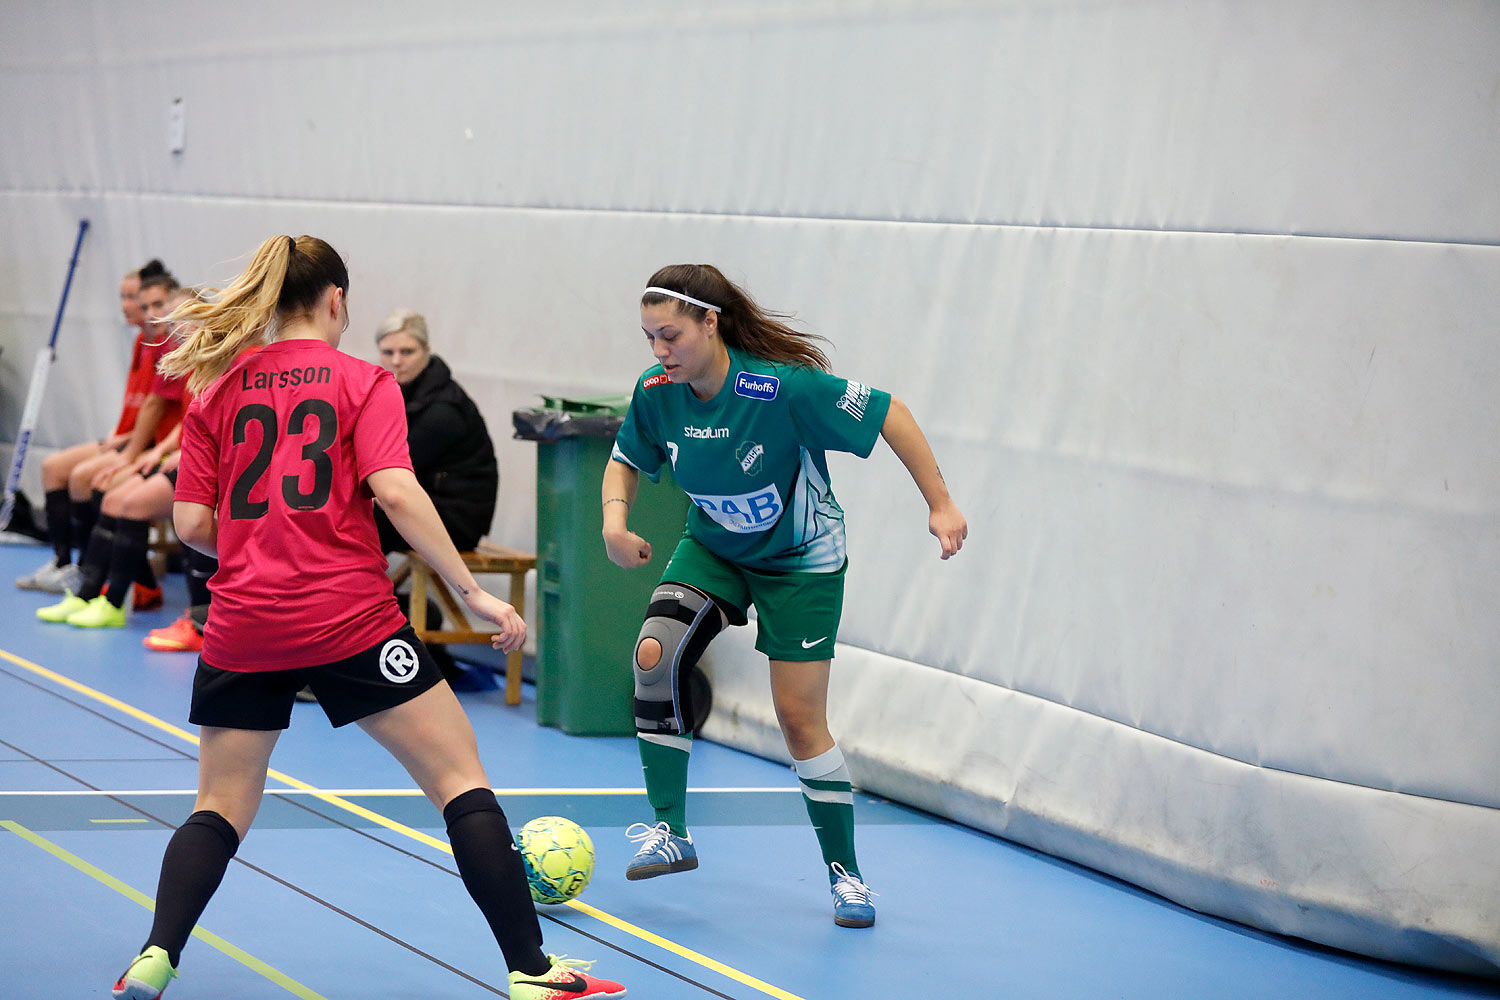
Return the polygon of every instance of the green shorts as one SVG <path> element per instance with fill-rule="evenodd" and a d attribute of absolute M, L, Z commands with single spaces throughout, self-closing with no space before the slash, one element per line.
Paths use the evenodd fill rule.
<path fill-rule="evenodd" d="M 713 597 L 734 625 L 747 624 L 746 609 L 753 603 L 758 615 L 758 630 L 755 648 L 774 660 L 811 661 L 831 659 L 841 617 L 846 563 L 833 573 L 805 573 L 760 571 L 740 566 L 717 555 L 686 533 L 680 540 L 662 576 L 662 581 L 686 584 Z"/>

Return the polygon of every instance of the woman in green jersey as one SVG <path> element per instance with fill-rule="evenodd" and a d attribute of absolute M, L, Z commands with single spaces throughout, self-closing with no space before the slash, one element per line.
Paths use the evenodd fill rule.
<path fill-rule="evenodd" d="M 768 656 L 774 706 L 829 873 L 837 925 L 870 927 L 876 916 L 854 854 L 851 778 L 825 717 L 831 661 L 841 613 L 846 554 L 842 511 L 830 488 L 825 453 L 832 449 L 867 457 L 882 436 L 909 471 L 929 507 L 929 530 L 938 539 L 944 560 L 961 549 L 967 525 L 947 489 L 925 437 L 905 405 L 887 393 L 831 374 L 816 337 L 791 329 L 710 265 L 671 265 L 654 273 L 640 303 L 643 330 L 657 362 L 641 376 L 603 479 L 603 536 L 610 559 L 626 569 L 643 566 L 651 559 L 651 545 L 628 529 L 627 518 L 642 473 L 656 481 L 665 462 L 693 502 L 684 533 L 652 597 L 635 653 L 637 739 L 656 823 L 635 825 L 629 833 L 640 845 L 625 874 L 633 880 L 697 868 L 697 854 L 685 821 L 687 766 L 695 720 L 684 688 L 691 668 L 714 635 L 728 624 L 745 625 L 750 604 L 758 609 L 757 649 Z"/>

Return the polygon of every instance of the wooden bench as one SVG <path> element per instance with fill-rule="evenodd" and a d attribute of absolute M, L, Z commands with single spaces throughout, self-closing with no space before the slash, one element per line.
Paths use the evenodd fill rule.
<path fill-rule="evenodd" d="M 151 522 L 148 531 L 148 544 L 147 557 L 159 579 L 165 576 L 169 558 L 173 555 L 180 553 L 182 546 L 176 535 L 172 519 L 167 518 Z"/>
<path fill-rule="evenodd" d="M 438 574 L 416 552 L 409 552 L 406 563 L 393 579 L 397 585 L 409 575 L 411 580 L 410 615 L 416 635 L 424 642 L 459 644 L 490 644 L 492 633 L 474 630 L 463 606 L 454 596 Z M 536 566 L 536 555 L 482 542 L 475 551 L 459 553 L 474 575 L 510 575 L 509 603 L 525 618 L 525 581 L 527 572 Z M 507 655 L 505 693 L 505 704 L 517 705 L 521 703 L 522 652 L 518 649 Z M 429 630 L 425 626 L 429 599 L 435 599 L 445 615 L 445 628 Z"/>

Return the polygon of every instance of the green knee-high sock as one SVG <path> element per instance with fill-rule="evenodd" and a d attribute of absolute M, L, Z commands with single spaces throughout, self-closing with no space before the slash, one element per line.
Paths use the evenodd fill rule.
<path fill-rule="evenodd" d="M 684 838 L 688 833 L 685 818 L 687 773 L 692 743 L 692 733 L 680 735 L 638 734 L 638 745 L 649 801 L 653 808 L 656 822 L 668 822 L 673 834 Z"/>
<path fill-rule="evenodd" d="M 851 778 L 840 749 L 836 746 L 812 759 L 795 761 L 805 805 L 819 842 L 825 865 L 839 864 L 852 875 L 860 877 L 855 852 L 853 802 Z M 835 877 L 830 873 L 830 882 Z"/>

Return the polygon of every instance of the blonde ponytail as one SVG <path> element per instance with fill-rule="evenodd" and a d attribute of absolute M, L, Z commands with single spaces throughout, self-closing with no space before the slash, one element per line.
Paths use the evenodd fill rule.
<path fill-rule="evenodd" d="M 174 309 L 167 317 L 168 321 L 188 325 L 192 331 L 180 345 L 161 360 L 159 367 L 163 373 L 171 375 L 187 374 L 189 391 L 198 393 L 227 371 L 242 349 L 263 340 L 268 327 L 274 318 L 286 272 L 291 243 L 287 236 L 275 236 L 263 242 L 256 252 L 249 266 L 226 288 L 216 293 L 210 291 L 205 298 L 193 298 Z"/>
<path fill-rule="evenodd" d="M 159 370 L 168 375 L 188 374 L 188 388 L 196 394 L 227 372 L 244 347 L 267 342 L 267 331 L 278 315 L 309 308 L 330 284 L 347 291 L 348 272 L 340 256 L 323 240 L 306 235 L 296 238 L 279 234 L 262 242 L 248 267 L 225 289 L 193 298 L 171 311 L 166 320 L 186 325 L 191 331 L 182 344 L 161 360 Z"/>

